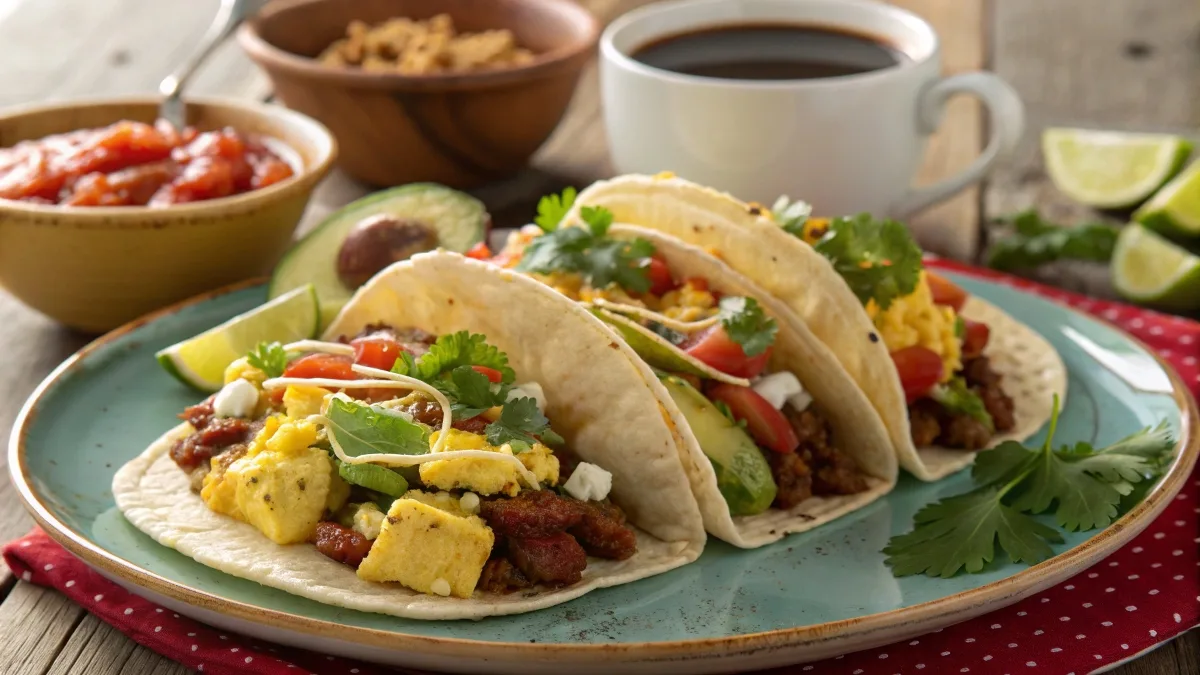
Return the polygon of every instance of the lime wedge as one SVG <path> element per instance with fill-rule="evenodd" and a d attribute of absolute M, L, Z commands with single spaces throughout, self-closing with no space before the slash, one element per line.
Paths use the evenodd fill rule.
<path fill-rule="evenodd" d="M 1075 201 L 1098 208 L 1115 209 L 1133 207 L 1146 199 L 1178 172 L 1191 151 L 1191 144 L 1187 139 L 1172 135 L 1106 132 L 1080 129 L 1050 128 L 1043 133 L 1042 146 L 1048 173 L 1058 189 Z"/>
<path fill-rule="evenodd" d="M 316 337 L 320 313 L 316 293 L 313 286 L 309 284 L 290 292 L 194 337 L 166 348 L 156 354 L 157 360 L 167 371 L 187 385 L 206 392 L 218 391 L 223 385 L 223 372 L 229 364 L 248 353 L 260 342 L 276 341 L 284 343 Z"/>
<path fill-rule="evenodd" d="M 1169 182 L 1132 215 L 1135 220 L 1166 235 L 1174 237 L 1200 237 L 1200 160 L 1188 166 L 1182 173 Z"/>
<path fill-rule="evenodd" d="M 1111 263 L 1111 273 L 1114 286 L 1121 295 L 1138 303 L 1179 310 L 1188 310 L 1200 307 L 1200 258 L 1136 223 L 1130 223 L 1120 232 Z"/>

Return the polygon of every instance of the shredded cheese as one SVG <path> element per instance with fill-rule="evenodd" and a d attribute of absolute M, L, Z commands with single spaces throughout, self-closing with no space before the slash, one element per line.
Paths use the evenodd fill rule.
<path fill-rule="evenodd" d="M 284 346 L 284 350 L 288 352 L 326 353 L 339 355 L 352 356 L 355 354 L 353 346 L 339 343 L 316 340 L 301 340 L 296 342 L 290 343 Z"/>
<path fill-rule="evenodd" d="M 590 305 L 612 311 L 616 313 L 633 315 L 656 322 L 667 328 L 684 333 L 690 333 L 710 327 L 720 322 L 719 315 L 697 321 L 685 322 L 670 318 L 664 315 L 642 307 L 608 301 L 601 298 L 591 300 Z"/>

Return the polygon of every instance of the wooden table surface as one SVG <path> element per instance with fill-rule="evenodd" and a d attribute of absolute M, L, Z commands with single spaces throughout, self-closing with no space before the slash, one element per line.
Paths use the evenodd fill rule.
<path fill-rule="evenodd" d="M 1117 129 L 1188 130 L 1200 119 L 1200 4 L 1193 0 L 893 0 L 934 22 L 943 40 L 945 70 L 950 73 L 986 68 L 996 71 L 1016 87 L 1026 103 L 1029 128 L 1017 155 L 980 188 L 971 189 L 915 218 L 912 224 L 926 248 L 962 259 L 975 259 L 985 242 L 988 219 L 1036 204 L 1067 220 L 1085 215 L 1056 193 L 1043 174 L 1038 143 L 1041 128 L 1050 125 L 1075 125 Z M 218 0 L 0 0 L 0 107 L 81 96 L 148 92 L 194 48 L 215 9 Z M 14 580 L 6 568 L 0 571 L 0 670 L 6 673 L 181 673 L 186 669 L 134 643 L 55 592 Z M 609 174 L 595 72 L 589 68 L 566 120 L 534 161 L 534 168 L 507 182 L 477 191 L 502 224 L 521 223 L 538 195 L 566 184 L 582 185 Z M 88 341 L 24 307 L 0 290 L 0 438 L 7 438 L 18 408 L 35 386 L 57 363 Z M 952 101 L 942 129 L 931 143 L 921 180 L 932 180 L 963 167 L 979 150 L 987 125 L 975 100 Z M 194 84 L 194 93 L 265 99 L 270 95 L 270 84 L 231 43 L 213 56 Z M 1125 675 L 1200 675 L 1200 637 L 1194 632 L 1113 671 Z M 303 223 L 308 227 L 327 212 L 366 191 L 336 172 L 322 187 Z M 0 480 L 0 542 L 25 533 L 31 524 L 8 480 Z M 1047 272 L 1054 283 L 1110 294 L 1102 270 L 1069 266 Z M 580 0 L 600 17 L 611 18 L 647 0 Z"/>

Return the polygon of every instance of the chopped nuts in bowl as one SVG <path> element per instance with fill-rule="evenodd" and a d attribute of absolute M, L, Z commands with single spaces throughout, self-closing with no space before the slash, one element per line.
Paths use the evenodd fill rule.
<path fill-rule="evenodd" d="M 356 179 L 378 187 L 428 181 L 464 189 L 506 178 L 522 169 L 562 119 L 585 64 L 592 58 L 600 29 L 596 18 L 572 0 L 274 0 L 238 30 L 241 46 L 268 74 L 281 102 L 326 124 L 339 141 L 339 166 Z"/>

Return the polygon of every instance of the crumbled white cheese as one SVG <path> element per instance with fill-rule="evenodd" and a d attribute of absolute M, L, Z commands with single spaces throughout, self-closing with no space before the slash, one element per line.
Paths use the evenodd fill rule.
<path fill-rule="evenodd" d="M 598 501 L 606 498 L 611 490 L 612 482 L 612 474 L 600 467 L 586 462 L 580 462 L 563 487 L 571 496 L 583 501 L 594 500 Z"/>
<path fill-rule="evenodd" d="M 384 520 L 384 514 L 376 504 L 368 502 L 359 505 L 353 517 L 352 529 L 361 534 L 367 539 L 372 541 L 378 537 Z"/>
<path fill-rule="evenodd" d="M 441 578 L 437 578 L 430 584 L 430 590 L 435 594 L 444 597 L 450 596 L 451 588 L 447 580 Z"/>
<path fill-rule="evenodd" d="M 214 398 L 213 405 L 214 414 L 218 417 L 228 417 L 245 418 L 251 416 L 257 406 L 259 398 L 259 390 L 250 382 L 240 378 L 232 381 L 224 386 Z"/>
<path fill-rule="evenodd" d="M 535 382 L 530 382 L 513 386 L 506 399 L 510 401 L 517 398 L 532 398 L 535 400 L 538 410 L 545 414 L 546 399 L 541 385 Z"/>
<path fill-rule="evenodd" d="M 785 403 L 789 403 L 798 411 L 805 410 L 812 401 L 812 397 L 808 394 L 794 374 L 786 371 L 779 371 L 762 377 L 751 386 L 753 390 L 772 405 L 776 410 L 781 410 Z"/>
<path fill-rule="evenodd" d="M 477 494 L 471 492 L 467 492 L 462 495 L 459 501 L 460 508 L 465 512 L 469 514 L 474 514 L 478 513 L 480 506 L 480 500 Z"/>

